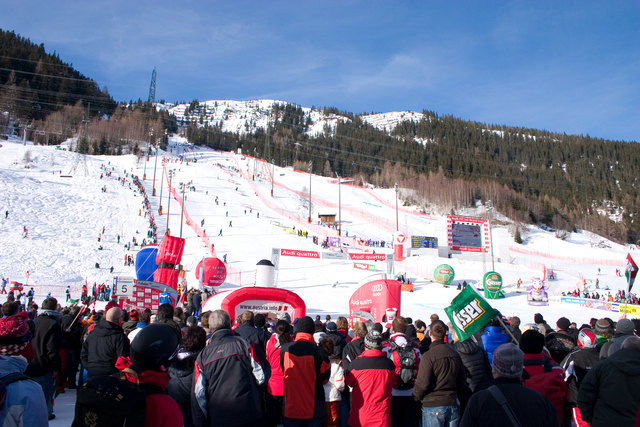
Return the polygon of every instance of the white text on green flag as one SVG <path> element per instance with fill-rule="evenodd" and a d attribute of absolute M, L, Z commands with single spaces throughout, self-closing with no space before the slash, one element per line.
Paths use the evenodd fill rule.
<path fill-rule="evenodd" d="M 455 329 L 460 341 L 464 341 L 483 327 L 493 318 L 497 315 L 495 311 L 471 286 L 467 286 L 453 299 L 450 306 L 445 308 L 445 312 Z"/>

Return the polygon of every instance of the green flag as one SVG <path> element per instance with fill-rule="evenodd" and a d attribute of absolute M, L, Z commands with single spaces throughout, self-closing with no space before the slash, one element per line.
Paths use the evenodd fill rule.
<path fill-rule="evenodd" d="M 464 341 L 487 324 L 490 320 L 496 316 L 494 309 L 474 290 L 472 286 L 467 286 L 453 299 L 450 306 L 445 308 L 445 312 L 455 329 L 460 341 Z"/>

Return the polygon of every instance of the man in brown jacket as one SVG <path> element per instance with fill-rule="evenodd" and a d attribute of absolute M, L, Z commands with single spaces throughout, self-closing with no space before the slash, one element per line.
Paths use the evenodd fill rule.
<path fill-rule="evenodd" d="M 430 348 L 422 357 L 414 387 L 413 396 L 422 402 L 422 426 L 454 426 L 458 424 L 459 416 L 457 404 L 458 397 L 463 407 L 470 394 L 465 378 L 463 365 L 460 357 L 457 352 L 444 343 L 446 328 L 442 321 L 436 320 L 430 326 L 430 333 L 432 341 Z"/>

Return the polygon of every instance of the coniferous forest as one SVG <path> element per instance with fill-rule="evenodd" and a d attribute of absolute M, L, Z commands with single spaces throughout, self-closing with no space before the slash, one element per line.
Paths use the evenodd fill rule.
<path fill-rule="evenodd" d="M 623 142 L 467 121 L 425 110 L 420 121 L 403 121 L 390 132 L 381 131 L 363 121 L 359 115 L 328 108 L 320 110 L 326 115 L 338 115 L 344 118 L 335 127 L 313 137 L 309 136 L 311 121 L 299 105 L 275 104 L 271 112 L 269 129 L 258 128 L 254 133 L 224 133 L 220 126 L 200 125 L 196 119 L 182 128 L 189 142 L 221 150 L 236 150 L 297 169 L 328 176 L 352 177 L 358 182 L 388 187 L 399 185 L 403 202 L 421 205 L 425 211 L 443 214 L 490 201 L 494 208 L 514 222 L 514 236 L 521 236 L 522 224 L 542 224 L 556 230 L 560 238 L 567 231 L 586 229 L 619 242 L 637 243 L 640 239 L 640 223 L 635 219 L 639 212 L 637 168 L 640 160 L 640 146 L 634 142 Z M 81 153 L 100 154 L 138 153 L 150 143 L 165 144 L 166 134 L 180 131 L 176 118 L 142 100 L 116 103 L 107 91 L 60 60 L 57 54 L 47 54 L 44 49 L 13 33 L 0 30 L 0 134 L 30 130 L 29 138 L 41 144 L 57 144 L 70 137 L 79 137 L 75 149 Z M 197 100 L 189 108 L 197 115 Z"/>

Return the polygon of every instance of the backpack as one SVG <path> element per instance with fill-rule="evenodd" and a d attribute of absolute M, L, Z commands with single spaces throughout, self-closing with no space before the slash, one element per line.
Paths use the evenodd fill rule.
<path fill-rule="evenodd" d="M 15 382 L 30 379 L 32 379 L 19 372 L 14 372 L 4 376 L 4 377 L 0 378 L 0 414 L 2 413 L 2 409 L 4 405 L 7 393 L 7 386 Z"/>
<path fill-rule="evenodd" d="M 151 394 L 164 393 L 160 387 L 131 382 L 119 374 L 92 377 L 78 390 L 72 427 L 137 427 L 145 425 L 146 409 L 146 395 Z"/>
<path fill-rule="evenodd" d="M 414 385 L 416 374 L 416 356 L 413 347 L 410 343 L 403 347 L 398 346 L 393 340 L 388 340 L 393 353 L 398 353 L 399 369 L 398 373 L 399 381 L 396 389 L 401 390 L 406 390 L 411 389 Z"/>

